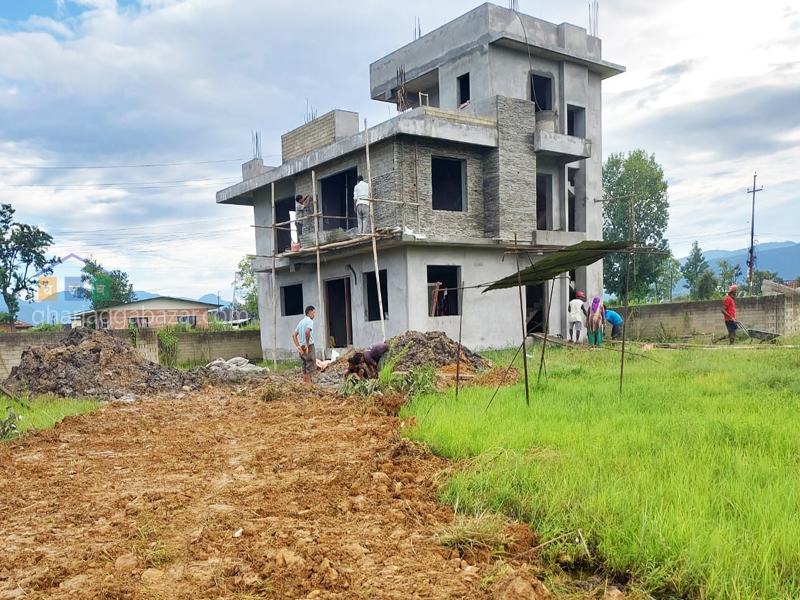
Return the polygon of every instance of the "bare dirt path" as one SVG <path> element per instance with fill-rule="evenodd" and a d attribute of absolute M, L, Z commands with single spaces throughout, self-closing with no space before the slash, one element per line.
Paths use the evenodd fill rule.
<path fill-rule="evenodd" d="M 361 400 L 343 400 L 320 392 L 300 399 L 261 402 L 253 390 L 219 387 L 190 393 L 178 400 L 157 399 L 107 405 L 92 415 L 68 418 L 51 431 L 41 431 L 0 446 L 0 598 L 146 598 L 489 598 L 487 578 L 495 567 L 475 559 L 472 566 L 453 557 L 431 537 L 436 525 L 453 519 L 451 511 L 435 502 L 436 476 L 449 466 L 399 438 L 399 419 L 383 416 Z"/>

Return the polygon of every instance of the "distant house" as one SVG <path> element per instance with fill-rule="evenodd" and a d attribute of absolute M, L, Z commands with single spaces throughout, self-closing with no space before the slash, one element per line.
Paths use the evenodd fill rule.
<path fill-rule="evenodd" d="M 24 330 L 29 330 L 34 326 L 30 324 L 16 319 L 15 324 L 15 328 L 17 331 Z M 4 324 L 0 324 L 0 331 L 5 331 L 7 332 L 11 330 L 11 326 L 8 322 Z"/>
<path fill-rule="evenodd" d="M 153 298 L 114 306 L 97 310 L 89 310 L 74 314 L 71 319 L 72 327 L 86 327 L 98 329 L 128 329 L 131 325 L 141 328 L 153 328 L 157 329 L 167 325 L 187 324 L 193 327 L 208 327 L 208 318 L 209 310 L 218 308 L 218 304 L 212 304 L 190 300 L 161 296 Z"/>
<path fill-rule="evenodd" d="M 224 308 L 210 313 L 212 317 L 221 323 L 232 326 L 235 328 L 249 324 L 258 317 L 255 314 L 243 309 Z"/>

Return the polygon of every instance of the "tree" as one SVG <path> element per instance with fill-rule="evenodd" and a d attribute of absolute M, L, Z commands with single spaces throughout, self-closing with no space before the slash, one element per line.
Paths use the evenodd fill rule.
<path fill-rule="evenodd" d="M 726 260 L 720 260 L 717 265 L 719 270 L 719 282 L 725 291 L 732 285 L 739 283 L 742 273 L 740 264 L 732 265 Z"/>
<path fill-rule="evenodd" d="M 34 278 L 35 271 L 40 271 L 43 276 L 52 273 L 52 268 L 48 268 L 48 263 L 56 262 L 54 257 L 47 261 L 45 253 L 53 242 L 52 237 L 38 227 L 13 221 L 15 211 L 10 204 L 0 204 L 0 291 L 7 308 L 7 318 L 13 327 L 19 311 L 19 297 L 32 302 L 38 277 Z"/>
<path fill-rule="evenodd" d="M 780 277 L 779 277 L 777 272 L 755 269 L 753 272 L 753 295 L 758 296 L 762 295 L 762 284 L 764 279 L 783 284 L 784 280 Z"/>
<path fill-rule="evenodd" d="M 129 282 L 127 273 L 120 270 L 114 270 L 108 273 L 102 270 L 102 265 L 89 255 L 81 272 L 81 281 L 90 286 L 80 291 L 82 296 L 89 299 L 93 310 L 98 310 L 120 304 L 134 302 L 137 298 L 132 286 Z M 99 285 L 108 285 L 109 289 L 98 292 Z"/>
<path fill-rule="evenodd" d="M 681 268 L 682 275 L 686 281 L 685 286 L 693 295 L 698 281 L 701 275 L 709 268 L 708 264 L 703 255 L 697 241 L 692 244 L 692 249 L 689 256 L 684 264 Z"/>
<path fill-rule="evenodd" d="M 234 305 L 237 301 L 237 298 L 241 298 L 244 309 L 251 313 L 258 314 L 258 304 L 257 283 L 256 276 L 253 270 L 253 264 L 254 258 L 246 255 L 238 264 L 233 285 L 235 290 Z"/>
<path fill-rule="evenodd" d="M 710 300 L 715 294 L 717 290 L 718 280 L 710 269 L 706 269 L 699 277 L 692 292 L 692 297 L 696 300 Z"/>
<path fill-rule="evenodd" d="M 603 169 L 604 205 L 603 217 L 604 221 L 603 231 L 604 239 L 614 241 L 633 239 L 638 243 L 668 251 L 669 247 L 664 237 L 669 218 L 668 187 L 662 168 L 656 161 L 654 155 L 648 155 L 644 150 L 638 149 L 626 154 L 620 153 L 612 154 L 605 163 Z M 643 300 L 652 292 L 651 288 L 658 278 L 663 257 L 658 255 L 639 255 L 631 258 L 630 295 L 633 300 Z M 626 284 L 626 257 L 621 253 L 604 258 L 604 285 L 607 292 L 620 298 L 624 295 Z"/>
<path fill-rule="evenodd" d="M 799 274 L 795 280 L 795 284 L 799 287 L 800 287 L 800 276 Z"/>
<path fill-rule="evenodd" d="M 654 287 L 654 295 L 653 299 L 657 302 L 672 300 L 672 295 L 675 284 L 679 281 L 682 275 L 680 263 L 671 255 L 667 257 L 662 257 L 658 270 L 658 275 Z"/>

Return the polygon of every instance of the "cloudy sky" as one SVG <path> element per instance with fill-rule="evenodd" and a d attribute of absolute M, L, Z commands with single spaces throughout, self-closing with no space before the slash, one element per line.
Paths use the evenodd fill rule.
<path fill-rule="evenodd" d="M 262 130 L 265 163 L 279 164 L 280 135 L 302 123 L 308 102 L 321 114 L 335 108 L 355 110 L 375 123 L 393 117 L 394 107 L 369 100 L 368 64 L 413 39 L 413 21 L 418 15 L 424 34 L 480 4 L 477 0 L 336 1 L 277 2 L 272 0 L 0 0 L 0 201 L 12 203 L 20 220 L 40 225 L 56 238 L 55 254 L 94 254 L 107 267 L 125 269 L 139 291 L 194 297 L 219 290 L 228 298 L 236 262 L 254 248 L 251 212 L 245 207 L 215 206 L 214 193 L 241 178 L 240 163 L 251 156 L 251 129 Z M 603 154 L 641 147 L 656 155 L 670 182 L 671 222 L 668 236 L 678 257 L 684 255 L 695 238 L 704 249 L 745 247 L 749 241 L 749 200 L 745 193 L 756 170 L 764 190 L 758 197 L 756 228 L 759 242 L 800 239 L 800 11 L 793 0 L 671 0 L 659 3 L 636 0 L 600 0 L 600 28 L 605 59 L 627 66 L 629 72 L 604 83 Z M 520 11 L 548 20 L 589 26 L 586 0 L 520 1 Z"/>

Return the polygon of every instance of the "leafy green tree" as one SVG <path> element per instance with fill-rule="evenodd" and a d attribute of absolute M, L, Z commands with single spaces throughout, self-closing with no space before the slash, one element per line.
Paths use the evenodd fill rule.
<path fill-rule="evenodd" d="M 795 284 L 799 287 L 800 287 L 800 275 L 798 275 L 795 280 Z"/>
<path fill-rule="evenodd" d="M 710 269 L 706 269 L 699 277 L 693 290 L 692 297 L 696 300 L 709 300 L 714 297 L 718 286 L 718 280 Z"/>
<path fill-rule="evenodd" d="M 726 291 L 731 285 L 738 284 L 742 274 L 741 266 L 737 264 L 733 265 L 726 260 L 720 260 L 717 265 L 719 270 L 719 283 Z"/>
<path fill-rule="evenodd" d="M 684 264 L 681 268 L 682 275 L 686 281 L 684 285 L 694 297 L 694 291 L 701 275 L 707 270 L 709 270 L 709 266 L 703 255 L 702 251 L 699 246 L 697 240 L 692 244 L 692 249 L 689 256 Z"/>
<path fill-rule="evenodd" d="M 0 204 L 0 291 L 7 308 L 7 320 L 13 326 L 18 316 L 20 296 L 27 301 L 33 300 L 38 278 L 34 279 L 33 275 L 38 271 L 44 271 L 43 276 L 52 273 L 52 269 L 46 267 L 57 259 L 55 258 L 47 259 L 45 253 L 53 242 L 52 237 L 35 226 L 14 221 L 15 211 L 10 204 Z"/>
<path fill-rule="evenodd" d="M 240 297 L 244 309 L 251 313 L 258 314 L 257 280 L 253 268 L 254 257 L 246 256 L 238 263 L 233 285 L 235 289 L 235 296 L 233 300 L 235 305 Z"/>
<path fill-rule="evenodd" d="M 605 163 L 603 169 L 604 205 L 603 217 L 604 221 L 603 234 L 605 240 L 618 241 L 632 239 L 641 244 L 668 251 L 669 247 L 664 235 L 668 224 L 669 213 L 668 188 L 662 167 L 656 162 L 654 155 L 648 155 L 644 150 L 638 149 L 625 154 L 621 153 L 612 154 Z M 637 255 L 632 260 L 629 296 L 635 301 L 642 301 L 652 294 L 652 287 L 658 278 L 663 257 L 659 255 Z M 620 298 L 624 295 L 626 283 L 626 258 L 623 254 L 609 255 L 604 260 L 604 286 L 607 292 Z"/>
<path fill-rule="evenodd" d="M 667 257 L 663 257 L 659 266 L 657 278 L 654 285 L 653 301 L 660 302 L 673 299 L 672 294 L 675 284 L 682 276 L 680 263 L 671 254 Z"/>
<path fill-rule="evenodd" d="M 107 274 L 101 270 L 102 265 L 91 256 L 86 259 L 87 264 L 83 268 L 81 272 L 81 281 L 90 286 L 81 290 L 81 295 L 90 300 L 93 310 L 98 310 L 112 306 L 136 301 L 136 295 L 126 273 L 120 270 L 114 270 Z M 109 300 L 103 300 L 92 294 L 90 288 L 94 278 L 104 278 L 107 277 L 110 285 Z"/>
<path fill-rule="evenodd" d="M 764 279 L 783 284 L 784 280 L 778 276 L 778 273 L 766 270 L 755 269 L 753 272 L 753 295 L 758 296 L 762 295 L 762 284 Z"/>

